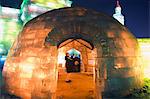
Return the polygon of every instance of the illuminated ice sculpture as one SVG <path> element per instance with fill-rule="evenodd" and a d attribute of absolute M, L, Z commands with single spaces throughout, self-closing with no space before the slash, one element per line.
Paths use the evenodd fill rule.
<path fill-rule="evenodd" d="M 16 38 L 19 32 L 22 28 L 23 27 L 19 24 L 18 19 L 19 9 L 12 8 L 6 7 L 1 7 L 0 5 L 0 44 L 4 46 L 5 49 L 9 50 L 12 44 Z"/>
<path fill-rule="evenodd" d="M 118 0 L 117 0 L 117 4 L 115 10 L 115 14 L 113 14 L 113 17 L 117 20 L 123 25 L 124 25 L 124 17 L 121 12 L 121 7 Z"/>
<path fill-rule="evenodd" d="M 95 87 L 96 97 L 99 99 L 101 95 L 98 93 L 110 94 L 118 96 L 124 96 L 130 93 L 130 89 L 140 87 L 142 84 L 142 66 L 140 62 L 140 55 L 139 50 L 138 43 L 135 37 L 123 26 L 111 17 L 102 13 L 90 10 L 83 8 L 65 8 L 47 12 L 33 19 L 26 24 L 16 40 L 10 51 L 4 67 L 3 74 L 5 81 L 5 87 L 8 92 L 16 95 L 26 99 L 35 98 L 33 99 L 44 98 L 48 98 L 49 97 L 54 98 L 55 92 L 57 88 L 57 68 L 58 50 L 62 43 L 70 39 L 76 40 L 80 39 L 84 41 L 84 44 L 88 43 L 89 44 L 88 48 L 96 51 L 95 62 Z"/>
<path fill-rule="evenodd" d="M 35 17 L 43 13 L 51 10 L 56 9 L 67 7 L 71 7 L 72 1 L 68 0 L 23 0 L 23 3 L 21 4 L 20 15 L 20 21 L 21 19 L 23 23 L 25 23 Z"/>

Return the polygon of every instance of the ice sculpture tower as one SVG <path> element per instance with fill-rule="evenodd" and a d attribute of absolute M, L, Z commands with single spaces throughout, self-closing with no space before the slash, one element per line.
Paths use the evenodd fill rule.
<path fill-rule="evenodd" d="M 62 8 L 67 7 L 71 7 L 72 1 L 68 0 L 23 0 L 20 11 L 20 17 L 19 15 L 20 20 L 24 23 L 28 22 L 29 20 L 41 14 L 50 10 Z"/>
<path fill-rule="evenodd" d="M 119 21 L 123 26 L 124 24 L 124 17 L 121 12 L 121 7 L 118 0 L 117 1 L 117 2 L 115 10 L 115 14 L 113 14 L 113 17 Z"/>

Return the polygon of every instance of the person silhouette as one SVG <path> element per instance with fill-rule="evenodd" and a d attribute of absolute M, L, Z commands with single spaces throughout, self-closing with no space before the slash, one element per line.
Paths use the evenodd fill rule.
<path fill-rule="evenodd" d="M 75 55 L 73 61 L 74 59 L 75 72 L 80 72 L 80 66 L 81 62 L 79 61 L 81 61 L 79 56 Z"/>
<path fill-rule="evenodd" d="M 72 66 L 71 68 L 72 64 L 72 60 L 73 61 L 70 56 L 69 53 L 66 53 L 65 59 L 66 61 L 65 65 L 67 74 L 66 80 L 64 81 L 68 82 L 66 83 L 71 82 L 70 77 L 71 74 L 70 74 L 72 71 Z"/>

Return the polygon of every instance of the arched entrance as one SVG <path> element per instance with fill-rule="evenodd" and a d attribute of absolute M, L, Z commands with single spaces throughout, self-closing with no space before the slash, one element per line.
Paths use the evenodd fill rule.
<path fill-rule="evenodd" d="M 88 47 L 96 52 L 95 63 L 95 78 L 96 98 L 100 99 L 101 95 L 101 91 L 105 96 L 111 95 L 116 96 L 124 96 L 130 93 L 130 89 L 135 88 L 141 86 L 142 82 L 142 78 L 140 58 L 139 54 L 138 45 L 136 38 L 123 26 L 115 20 L 109 16 L 102 13 L 97 12 L 83 8 L 65 8 L 47 12 L 35 18 L 26 24 L 16 40 L 10 51 L 4 67 L 3 74 L 5 79 L 6 85 L 6 90 L 10 93 L 14 94 L 23 98 L 46 98 L 50 97 L 53 98 L 57 88 L 58 70 L 57 68 L 59 48 L 62 45 L 66 45 L 62 43 L 68 40 L 73 40 L 79 43 L 80 42 L 87 41 L 82 44 Z"/>
<path fill-rule="evenodd" d="M 78 56 L 80 55 L 81 59 L 82 59 L 82 63 L 81 65 L 82 71 L 86 71 L 84 72 L 88 71 L 87 65 L 90 65 L 91 63 L 91 67 L 94 63 L 95 65 L 95 62 L 96 52 L 91 44 L 81 39 L 77 39 L 73 38 L 75 39 L 69 39 L 65 41 L 62 42 L 58 47 L 58 63 L 60 60 L 62 64 L 58 64 L 61 65 L 63 65 L 63 68 L 65 64 L 65 60 L 64 57 L 67 52 L 71 54 L 70 55 L 74 54 Z"/>
<path fill-rule="evenodd" d="M 95 83 L 94 85 L 95 79 L 95 63 L 96 53 L 95 49 L 89 49 L 92 48 L 90 44 L 87 42 L 81 39 L 77 39 L 71 40 L 73 39 L 69 39 L 61 43 L 58 47 L 58 80 L 56 94 L 57 98 L 71 99 L 72 98 L 80 99 L 89 98 L 94 98 L 95 88 Z M 73 55 L 73 54 L 78 57 L 78 55 L 80 55 L 81 61 L 80 72 L 75 72 L 68 74 L 70 75 L 69 79 L 70 78 L 72 82 L 70 83 L 66 83 L 65 81 L 67 76 L 65 68 L 65 62 L 64 58 L 66 54 L 67 53 L 71 54 L 69 55 Z"/>

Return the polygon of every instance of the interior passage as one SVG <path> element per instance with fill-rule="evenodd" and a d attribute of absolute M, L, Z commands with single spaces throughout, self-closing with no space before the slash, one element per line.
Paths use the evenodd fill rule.
<path fill-rule="evenodd" d="M 62 70 L 62 72 L 60 69 L 58 77 L 58 83 L 56 95 L 57 95 L 57 99 L 94 99 L 94 89 L 93 74 L 85 73 L 71 73 L 70 80 L 71 78 L 72 82 L 68 83 L 65 82 L 66 77 L 66 73 Z"/>

